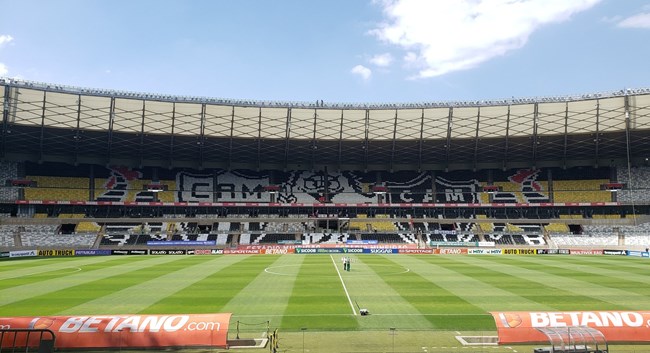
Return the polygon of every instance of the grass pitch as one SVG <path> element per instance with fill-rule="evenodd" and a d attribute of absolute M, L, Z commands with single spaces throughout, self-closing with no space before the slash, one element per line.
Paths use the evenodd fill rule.
<path fill-rule="evenodd" d="M 532 256 L 352 255 L 351 271 L 344 271 L 340 255 L 232 255 L 228 256 L 125 256 L 23 259 L 12 261 L 0 261 L 0 316 L 205 313 L 232 312 L 231 337 L 238 321 L 243 335 L 256 335 L 267 326 L 279 329 L 281 351 L 302 351 L 304 338 L 307 352 L 391 352 L 394 344 L 396 352 L 421 352 L 452 351 L 451 346 L 460 346 L 454 335 L 496 335 L 494 322 L 488 311 L 648 310 L 650 304 L 650 263 L 647 259 L 615 256 Z M 513 352 L 512 348 L 496 347 L 489 352 Z M 359 316 L 358 307 L 369 309 L 370 316 Z M 477 352 L 485 350 L 465 347 L 464 352 Z"/>

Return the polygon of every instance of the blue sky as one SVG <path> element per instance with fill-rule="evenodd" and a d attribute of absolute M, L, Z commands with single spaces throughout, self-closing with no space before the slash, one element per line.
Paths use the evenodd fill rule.
<path fill-rule="evenodd" d="M 0 0 L 0 76 L 77 86 L 152 93 L 260 100 L 350 102 L 437 102 L 580 94 L 650 87 L 650 1 L 628 0 L 289 0 L 264 1 L 80 0 Z"/>

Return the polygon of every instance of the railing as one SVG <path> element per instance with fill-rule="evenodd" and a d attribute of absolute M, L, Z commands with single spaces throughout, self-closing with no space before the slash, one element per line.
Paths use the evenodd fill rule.
<path fill-rule="evenodd" d="M 0 328 L 0 352 L 9 352 L 13 353 L 20 352 L 29 353 L 30 349 L 35 350 L 39 353 L 49 353 L 53 352 L 56 338 L 54 332 L 48 329 L 22 329 Z"/>

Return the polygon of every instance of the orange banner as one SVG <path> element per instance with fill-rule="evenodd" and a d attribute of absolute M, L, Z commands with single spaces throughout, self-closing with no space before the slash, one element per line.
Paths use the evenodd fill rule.
<path fill-rule="evenodd" d="M 548 343 L 548 338 L 537 328 L 564 328 L 580 326 L 593 328 L 601 332 L 608 342 L 650 343 L 650 311 L 586 311 L 580 312 L 572 311 L 570 312 L 490 312 L 496 323 L 499 340 L 499 344 L 528 343 L 538 343 L 543 342 Z"/>
<path fill-rule="evenodd" d="M 54 332 L 56 339 L 55 348 L 65 349 L 70 348 L 147 348 L 170 347 L 227 347 L 227 335 L 231 313 L 222 313 L 218 314 L 185 314 L 163 315 L 117 315 L 83 316 L 14 317 L 0 318 L 0 328 L 7 329 L 48 329 Z M 15 338 L 5 335 L 1 344 L 5 347 L 13 345 L 20 347 L 33 345 L 32 338 L 28 344 L 24 336 L 16 336 L 18 341 L 14 342 Z"/>

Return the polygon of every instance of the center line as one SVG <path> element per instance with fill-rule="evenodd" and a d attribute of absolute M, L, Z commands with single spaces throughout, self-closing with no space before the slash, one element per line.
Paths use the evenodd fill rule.
<path fill-rule="evenodd" d="M 353 315 L 357 316 L 357 313 L 351 299 L 347 289 L 340 272 L 338 268 L 337 264 L 332 255 L 330 255 L 330 257 L 333 263 L 341 282 L 344 290 L 349 302 L 353 312 Z"/>

